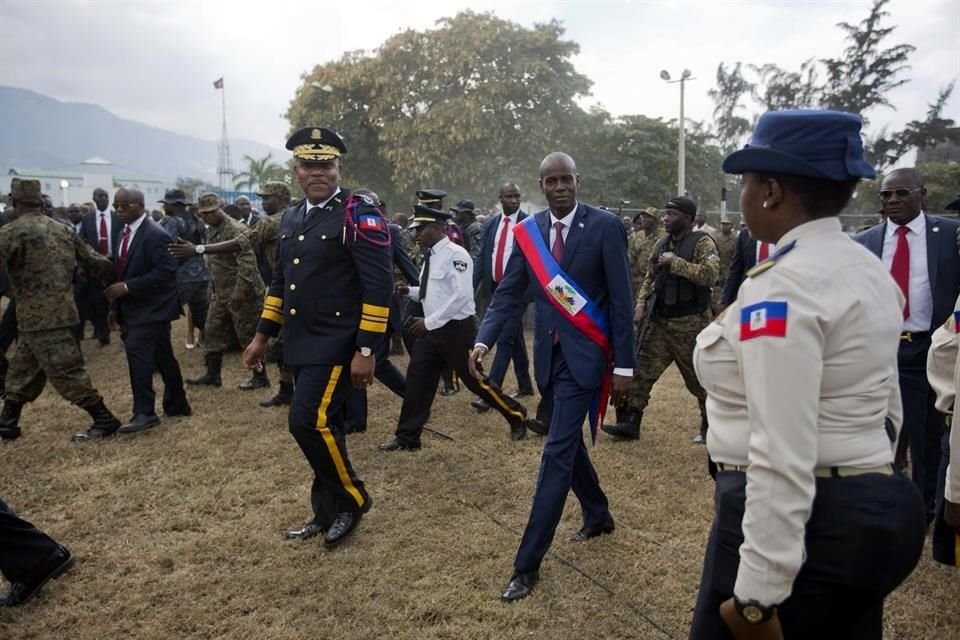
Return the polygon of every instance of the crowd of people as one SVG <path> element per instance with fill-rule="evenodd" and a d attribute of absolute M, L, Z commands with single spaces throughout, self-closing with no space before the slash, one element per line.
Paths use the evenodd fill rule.
<path fill-rule="evenodd" d="M 0 243 L 10 301 L 0 324 L 0 348 L 18 342 L 6 375 L 0 439 L 21 438 L 20 414 L 50 380 L 57 392 L 92 415 L 93 425 L 72 437 L 78 443 L 157 427 L 153 374 L 161 374 L 165 416 L 191 415 L 186 388 L 220 387 L 224 353 L 236 346 L 252 375 L 242 390 L 269 388 L 267 362 L 277 363 L 280 385 L 261 405 L 287 408 L 289 429 L 313 470 L 310 519 L 284 536 L 292 541 L 321 537 L 329 549 L 349 539 L 374 501 L 348 455 L 346 434 L 367 429 L 366 391 L 377 379 L 403 399 L 393 438 L 378 447 L 383 452 L 418 451 L 435 397 L 470 390 L 472 410 L 500 412 L 514 441 L 535 433 L 545 439 L 530 515 L 502 599 L 514 602 L 532 593 L 571 488 L 580 502 L 584 526 L 569 538 L 576 543 L 614 532 L 616 519 L 587 450 L 582 425 L 629 445 L 638 439 L 652 388 L 673 363 L 699 406 L 700 424 L 691 428 L 694 446 L 705 445 L 705 472 L 715 479 L 715 519 L 708 542 L 690 638 L 882 637 L 883 600 L 916 567 L 930 525 L 935 560 L 956 566 L 960 527 L 960 465 L 949 465 L 951 424 L 957 385 L 957 323 L 960 318 L 960 222 L 926 212 L 923 177 L 914 169 L 898 169 L 883 177 L 879 197 L 885 220 L 851 239 L 837 221 L 860 179 L 876 177 L 860 145 L 860 117 L 845 113 L 811 110 L 766 113 L 758 122 L 749 145 L 725 158 L 723 171 L 741 176 L 744 230 L 724 216 L 715 230 L 694 200 L 682 194 L 627 219 L 579 200 L 580 173 L 570 154 L 551 152 L 539 166 L 538 183 L 548 208 L 533 214 L 521 210 L 522 194 L 514 181 L 499 185 L 499 212 L 488 215 L 464 198 L 447 210 L 444 190 L 419 189 L 411 212 L 385 217 L 386 205 L 374 191 L 340 187 L 346 144 L 334 131 L 316 126 L 297 130 L 286 143 L 304 199 L 294 202 L 284 182 L 262 184 L 262 215 L 244 198 L 229 206 L 214 192 L 192 199 L 177 189 L 165 194 L 162 213 L 149 214 L 142 192 L 131 188 L 96 193 L 91 207 L 50 208 L 36 181 L 14 179 Z M 0 568 L 12 585 L 2 604 L 19 605 L 74 563 L 72 554 L 0 503 Z M 110 412 L 87 374 L 79 345 L 88 321 L 101 345 L 120 330 L 135 404 L 126 423 Z M 186 313 L 188 349 L 203 346 L 206 371 L 184 382 L 171 345 L 170 325 Z M 518 387 L 512 394 L 502 389 L 512 362 Z M 405 373 L 389 359 L 404 350 L 411 356 Z M 539 392 L 535 413 L 518 401 Z M 533 331 L 526 334 L 523 320 L 533 304 Z M 533 334 L 532 378 L 526 339 Z M 604 423 L 608 403 L 616 415 Z"/>

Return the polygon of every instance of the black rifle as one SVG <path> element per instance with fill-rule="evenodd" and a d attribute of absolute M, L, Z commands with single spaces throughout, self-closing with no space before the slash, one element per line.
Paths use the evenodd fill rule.
<path fill-rule="evenodd" d="M 635 352 L 639 353 L 645 341 L 651 326 L 658 301 L 660 297 L 660 290 L 666 277 L 669 272 L 669 268 L 658 268 L 657 264 L 651 257 L 651 263 L 650 268 L 655 270 L 657 274 L 654 278 L 652 285 L 650 294 L 645 301 L 645 314 L 639 331 L 636 339 L 635 348 Z"/>

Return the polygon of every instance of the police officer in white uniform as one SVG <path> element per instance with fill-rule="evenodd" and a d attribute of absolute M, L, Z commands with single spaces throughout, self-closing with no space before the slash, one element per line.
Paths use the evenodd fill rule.
<path fill-rule="evenodd" d="M 422 302 L 424 316 L 408 318 L 406 330 L 419 338 L 414 344 L 407 372 L 407 387 L 394 439 L 379 446 L 380 451 L 420 450 L 422 429 L 428 419 L 442 371 L 449 366 L 469 388 L 505 417 L 510 426 L 512 440 L 519 440 L 525 437 L 528 422 L 525 408 L 488 379 L 478 380 L 469 374 L 467 360 L 476 335 L 475 303 L 472 281 L 473 260 L 465 249 L 449 240 L 446 231 L 450 214 L 418 204 L 414 208 L 414 217 L 409 227 L 415 229 L 417 241 L 423 252 L 424 260 L 419 287 L 397 286 L 397 292 Z"/>
<path fill-rule="evenodd" d="M 933 332 L 927 362 L 927 377 L 936 395 L 936 409 L 946 415 L 947 424 L 942 443 L 942 457 L 938 475 L 937 498 L 932 539 L 932 553 L 934 560 L 950 566 L 960 566 L 960 418 L 956 409 L 956 397 L 960 387 L 960 330 L 960 296 L 954 306 L 954 312 L 940 328 Z"/>
<path fill-rule="evenodd" d="M 923 504 L 916 486 L 893 468 L 893 441 L 901 421 L 897 366 L 903 299 L 880 260 L 844 234 L 837 216 L 849 200 L 860 178 L 874 178 L 874 170 L 863 158 L 859 115 L 808 109 L 766 113 L 759 119 L 750 144 L 725 158 L 724 172 L 742 175 L 741 211 L 754 238 L 778 244 L 776 254 L 750 271 L 733 304 L 698 336 L 694 360 L 698 376 L 708 393 L 708 450 L 719 469 L 716 481 L 716 516 L 709 538 L 690 638 L 696 639 L 747 638 L 882 638 L 883 599 L 911 573 L 922 551 L 925 526 Z"/>

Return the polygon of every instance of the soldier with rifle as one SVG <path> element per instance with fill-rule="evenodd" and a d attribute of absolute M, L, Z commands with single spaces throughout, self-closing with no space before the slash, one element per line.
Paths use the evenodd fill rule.
<path fill-rule="evenodd" d="M 710 303 L 711 286 L 716 283 L 719 271 L 719 258 L 715 242 L 706 233 L 693 231 L 694 217 L 697 211 L 697 204 L 687 196 L 676 196 L 665 206 L 664 225 L 667 233 L 654 247 L 647 272 L 637 298 L 635 321 L 639 328 L 637 344 L 637 366 L 627 407 L 618 413 L 618 422 L 613 425 L 603 425 L 603 431 L 620 439 L 639 440 L 642 415 L 649 400 L 651 389 L 671 363 L 676 363 L 688 389 L 698 400 L 701 416 L 700 434 L 693 441 L 704 444 L 707 425 L 705 406 L 706 393 L 698 381 L 692 361 L 696 335 L 711 322 Z"/>

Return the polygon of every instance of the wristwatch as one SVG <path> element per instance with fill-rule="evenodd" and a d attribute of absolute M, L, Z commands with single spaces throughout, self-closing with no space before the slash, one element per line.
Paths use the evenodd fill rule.
<path fill-rule="evenodd" d="M 756 601 L 752 600 L 742 601 L 738 598 L 734 597 L 735 610 L 744 620 L 750 624 L 760 624 L 769 621 L 777 611 L 777 605 L 766 606 Z"/>
<path fill-rule="evenodd" d="M 358 350 L 361 356 L 364 357 L 370 357 L 372 354 L 372 349 L 369 347 L 359 347 Z"/>
<path fill-rule="evenodd" d="M 199 245 L 195 245 L 195 250 L 196 254 L 201 255 L 205 254 L 205 245 L 201 244 L 197 244 Z"/>

